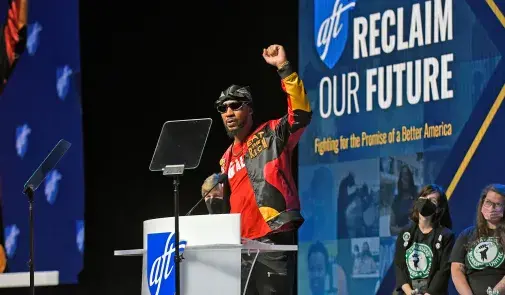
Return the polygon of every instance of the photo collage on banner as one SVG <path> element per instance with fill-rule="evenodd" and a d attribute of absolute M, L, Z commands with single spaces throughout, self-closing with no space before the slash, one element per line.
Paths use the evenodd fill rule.
<path fill-rule="evenodd" d="M 23 194 L 23 187 L 32 174 L 61 139 L 71 142 L 71 146 L 54 170 L 48 172 L 47 176 L 35 192 L 34 211 L 34 261 L 36 273 L 47 274 L 47 284 L 67 284 L 76 283 L 83 264 L 84 242 L 84 177 L 82 135 L 82 119 L 80 78 L 79 5 L 78 0 L 60 0 L 34 1 L 28 0 L 29 7 L 26 46 L 15 66 L 0 97 L 0 209 L 1 246 L 5 250 L 7 261 L 6 273 L 29 273 L 30 235 L 28 201 L 27 196 Z M 0 1 L 0 20 L 3 32 L 9 9 L 14 1 Z"/>
<path fill-rule="evenodd" d="M 313 116 L 299 143 L 299 189 L 302 211 L 305 221 L 299 231 L 298 294 L 392 294 L 395 284 L 393 261 L 397 235 L 410 221 L 411 209 L 420 189 L 427 184 L 436 183 L 447 159 L 456 148 L 455 143 L 479 102 L 481 96 L 499 61 L 501 56 L 469 5 L 463 0 L 406 1 L 339 0 L 300 0 L 299 5 L 299 71 L 311 102 Z"/>

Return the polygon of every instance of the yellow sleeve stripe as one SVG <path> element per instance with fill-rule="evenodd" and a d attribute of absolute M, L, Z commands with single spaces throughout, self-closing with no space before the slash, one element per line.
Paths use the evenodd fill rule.
<path fill-rule="evenodd" d="M 269 222 L 268 221 L 276 217 L 280 214 L 278 211 L 273 208 L 269 207 L 260 207 L 259 210 L 265 221 Z"/>
<path fill-rule="evenodd" d="M 303 82 L 295 71 L 288 76 L 286 78 L 282 79 L 283 89 L 289 96 L 289 104 L 292 110 L 301 110 L 306 112 L 310 112 L 311 110 L 310 104 L 304 88 Z"/>

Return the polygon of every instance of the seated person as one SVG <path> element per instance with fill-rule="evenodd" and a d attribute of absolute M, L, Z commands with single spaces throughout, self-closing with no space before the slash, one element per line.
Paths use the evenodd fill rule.
<path fill-rule="evenodd" d="M 221 214 L 225 212 L 224 208 L 225 204 L 223 198 L 223 184 L 217 184 L 219 178 L 219 174 L 215 173 L 205 179 L 204 183 L 202 184 L 201 191 L 202 197 L 205 197 L 205 201 L 209 214 Z"/>

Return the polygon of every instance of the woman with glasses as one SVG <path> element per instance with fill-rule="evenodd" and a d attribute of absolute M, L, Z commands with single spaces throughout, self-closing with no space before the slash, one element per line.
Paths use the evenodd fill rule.
<path fill-rule="evenodd" d="M 463 295 L 470 294 L 474 295 L 505 294 L 505 254 L 504 250 L 505 240 L 505 221 L 503 217 L 505 205 L 505 185 L 501 184 L 491 184 L 484 189 L 481 195 L 477 208 L 477 216 L 476 225 L 468 228 L 463 231 L 458 238 L 451 255 L 451 269 L 453 282 L 459 294 Z"/>
<path fill-rule="evenodd" d="M 394 262 L 396 269 L 396 289 L 400 294 L 415 295 L 438 295 L 447 294 L 450 271 L 449 259 L 455 238 L 451 230 L 452 224 L 449 211 L 448 202 L 444 190 L 436 184 L 430 184 L 423 188 L 414 204 L 410 218 L 414 222 L 401 231 L 397 238 Z"/>

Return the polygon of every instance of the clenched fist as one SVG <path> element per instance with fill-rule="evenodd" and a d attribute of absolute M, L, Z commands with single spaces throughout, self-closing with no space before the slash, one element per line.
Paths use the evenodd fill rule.
<path fill-rule="evenodd" d="M 263 50 L 263 57 L 268 64 L 275 66 L 279 69 L 284 65 L 287 60 L 285 51 L 282 45 L 271 45 L 267 48 Z"/>

